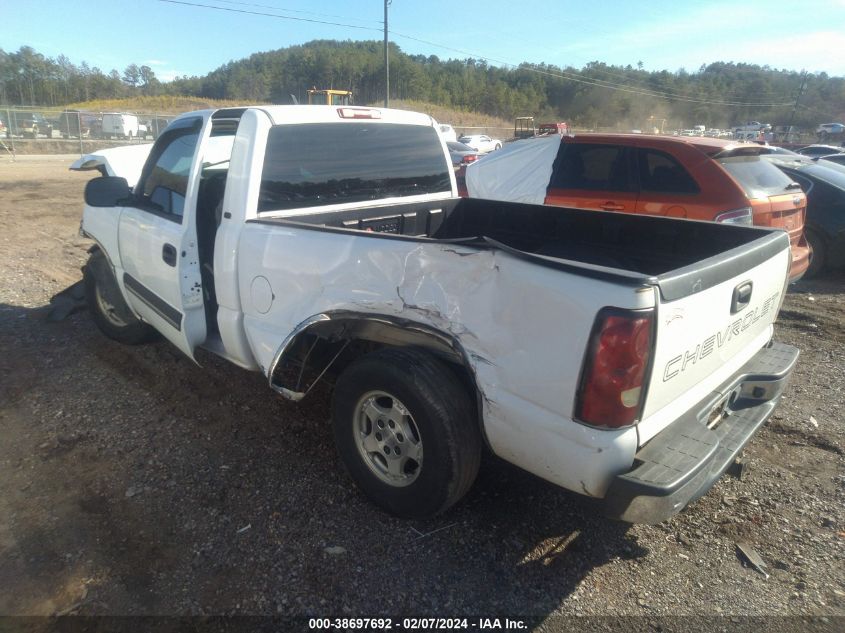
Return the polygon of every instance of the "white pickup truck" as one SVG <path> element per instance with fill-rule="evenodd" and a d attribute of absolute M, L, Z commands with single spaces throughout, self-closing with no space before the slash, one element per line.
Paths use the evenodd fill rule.
<path fill-rule="evenodd" d="M 191 358 L 199 347 L 266 376 L 272 388 L 286 398 L 300 401 L 319 380 L 333 380 L 332 422 L 337 448 L 354 481 L 378 505 L 401 516 L 427 516 L 448 508 L 470 490 L 483 448 L 557 485 L 602 500 L 608 515 L 630 522 L 660 522 L 708 491 L 774 409 L 798 355 L 796 348 L 772 342 L 773 325 L 785 292 L 790 255 L 787 233 L 760 228 L 459 198 L 446 146 L 430 116 L 386 109 L 322 106 L 268 106 L 196 112 L 178 117 L 153 144 L 134 189 L 120 175 L 94 178 L 86 186 L 82 233 L 96 242 L 85 270 L 86 292 L 94 321 L 105 334 L 123 343 L 141 343 L 157 330 Z M 108 163 L 108 151 L 80 162 L 90 167 Z"/>

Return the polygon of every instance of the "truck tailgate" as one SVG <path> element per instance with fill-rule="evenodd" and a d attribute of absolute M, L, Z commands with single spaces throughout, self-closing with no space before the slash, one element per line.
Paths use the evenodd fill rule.
<path fill-rule="evenodd" d="M 771 339 L 772 327 L 781 303 L 791 258 L 787 235 L 781 232 L 776 238 L 780 249 L 772 249 L 775 244 L 770 238 L 766 256 L 761 250 L 753 266 L 743 265 L 741 249 L 727 254 L 723 261 L 704 263 L 698 281 L 695 274 L 686 276 L 691 291 L 679 297 L 660 289 L 658 293 L 655 330 L 656 341 L 642 418 L 638 426 L 639 444 L 643 444 L 684 413 L 692 403 L 696 403 L 720 385 L 764 346 Z M 706 283 L 708 269 L 721 268 L 720 282 L 711 285 Z M 733 266 L 735 270 L 728 275 L 723 274 Z"/>

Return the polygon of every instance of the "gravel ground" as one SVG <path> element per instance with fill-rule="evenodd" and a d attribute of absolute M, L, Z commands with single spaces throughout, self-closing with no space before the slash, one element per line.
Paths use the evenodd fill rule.
<path fill-rule="evenodd" d="M 0 474 L 0 614 L 167 615 L 240 614 L 331 616 L 514 614 L 539 618 L 558 615 L 845 616 L 845 422 L 843 418 L 845 275 L 837 273 L 792 287 L 775 330 L 778 339 L 798 346 L 803 353 L 779 410 L 746 450 L 747 473 L 742 480 L 726 475 L 707 496 L 678 516 L 659 526 L 630 526 L 602 519 L 594 504 L 488 456 L 469 497 L 446 515 L 427 521 L 400 521 L 370 506 L 344 473 L 332 445 L 326 389 L 298 406 L 275 397 L 260 374 L 248 373 L 208 355 L 199 368 L 165 342 L 130 348 L 103 338 L 84 311 L 54 324 L 45 319 L 50 296 L 78 280 L 88 243 L 77 236 L 85 174 L 67 172 L 62 162 L 34 161 L 0 164 Z M 768 565 L 769 579 L 741 563 L 735 543 L 749 543 Z"/>

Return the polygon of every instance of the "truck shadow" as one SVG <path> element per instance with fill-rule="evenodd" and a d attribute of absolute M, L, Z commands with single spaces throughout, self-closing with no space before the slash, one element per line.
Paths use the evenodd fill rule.
<path fill-rule="evenodd" d="M 835 294 L 840 294 L 845 293 L 845 268 L 839 268 L 825 270 L 816 277 L 809 279 L 802 279 L 789 286 L 789 294 L 795 295 L 816 293 Z"/>
<path fill-rule="evenodd" d="M 207 354 L 199 368 L 164 341 L 130 349 L 103 338 L 84 311 L 49 324 L 46 308 L 32 309 L 0 304 L 0 342 L 6 351 L 0 413 L 7 439 L 0 447 L 0 462 L 12 464 L 0 487 L 0 585 L 9 589 L 0 600 L 0 613 L 163 614 L 254 614 L 328 616 L 517 614 L 540 617 L 556 612 L 577 613 L 580 601 L 598 600 L 604 573 L 583 581 L 603 566 L 624 565 L 647 554 L 626 525 L 603 519 L 593 501 L 546 483 L 491 456 L 485 459 L 477 482 L 465 500 L 444 515 L 427 521 L 403 521 L 377 510 L 354 487 L 335 454 L 329 422 L 329 387 L 325 385 L 301 405 L 288 404 L 269 391 L 263 376 L 238 369 Z"/>

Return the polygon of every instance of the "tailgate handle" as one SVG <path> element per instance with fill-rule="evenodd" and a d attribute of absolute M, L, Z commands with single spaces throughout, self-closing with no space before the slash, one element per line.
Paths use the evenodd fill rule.
<path fill-rule="evenodd" d="M 746 281 L 734 288 L 731 307 L 731 314 L 735 314 L 749 305 L 752 295 L 753 281 Z"/>

